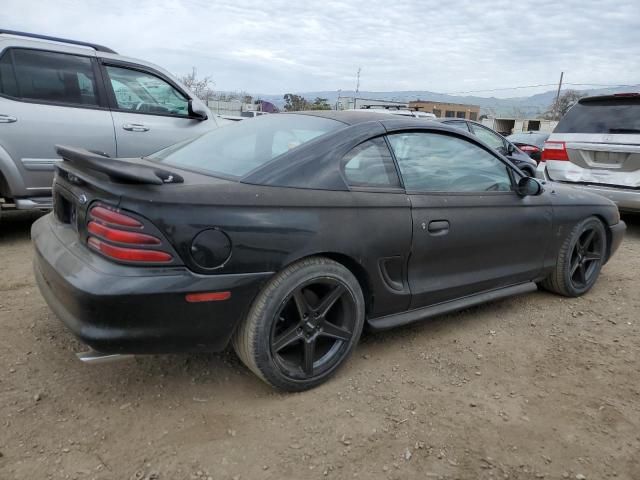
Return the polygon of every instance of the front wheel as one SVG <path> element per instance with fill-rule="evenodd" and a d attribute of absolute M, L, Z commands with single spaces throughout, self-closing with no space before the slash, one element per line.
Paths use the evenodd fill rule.
<path fill-rule="evenodd" d="M 607 240 L 605 228 L 601 221 L 594 217 L 589 217 L 577 224 L 565 240 L 559 251 L 556 265 L 554 270 L 546 279 L 541 282 L 541 286 L 547 290 L 569 297 L 577 297 L 589 291 L 596 282 L 605 259 L 607 248 Z"/>
<path fill-rule="evenodd" d="M 352 273 L 341 264 L 323 257 L 312 257 L 293 264 L 275 276 L 264 288 L 255 300 L 248 314 L 234 336 L 233 345 L 238 356 L 249 368 L 268 384 L 287 391 L 300 391 L 312 388 L 326 381 L 344 362 L 353 350 L 358 341 L 363 328 L 365 312 L 363 295 L 359 283 Z"/>

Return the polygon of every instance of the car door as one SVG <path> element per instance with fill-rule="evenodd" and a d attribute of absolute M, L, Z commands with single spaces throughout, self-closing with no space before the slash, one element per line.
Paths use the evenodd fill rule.
<path fill-rule="evenodd" d="M 115 129 L 118 157 L 136 157 L 150 154 L 178 142 L 198 135 L 216 127 L 215 121 L 189 115 L 189 96 L 161 74 L 142 67 L 103 60 L 103 72 L 109 93 Z"/>
<path fill-rule="evenodd" d="M 13 197 L 49 197 L 51 190 L 54 166 L 59 159 L 55 151 L 55 145 L 60 144 L 96 150 L 112 156 L 116 153 L 112 119 L 101 84 L 96 58 L 91 56 L 23 48 L 11 48 L 4 50 L 0 59 L 0 145 L 16 165 L 23 185 L 11 185 Z"/>
<path fill-rule="evenodd" d="M 513 191 L 514 177 L 520 175 L 493 152 L 465 136 L 439 131 L 392 132 L 388 138 L 400 170 L 406 191 L 411 202 L 413 229 L 411 256 L 408 265 L 408 279 L 412 294 L 411 309 L 430 305 L 476 293 L 532 280 L 541 273 L 545 251 L 552 227 L 551 203 L 547 195 L 520 197 Z"/>

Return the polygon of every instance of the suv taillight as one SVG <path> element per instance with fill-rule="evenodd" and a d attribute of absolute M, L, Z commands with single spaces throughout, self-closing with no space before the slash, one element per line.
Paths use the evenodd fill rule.
<path fill-rule="evenodd" d="M 541 157 L 542 162 L 549 160 L 564 161 L 568 161 L 569 159 L 566 148 L 565 142 L 555 141 L 546 141 L 544 145 L 543 151 Z"/>
<path fill-rule="evenodd" d="M 89 234 L 87 241 L 89 247 L 107 257 L 117 261 L 140 263 L 167 263 L 173 260 L 172 254 L 164 251 L 151 248 L 162 244 L 161 240 L 155 236 L 142 232 L 144 225 L 137 219 L 118 211 L 99 205 L 91 208 L 89 212 L 89 219 L 87 225 L 87 230 Z"/>

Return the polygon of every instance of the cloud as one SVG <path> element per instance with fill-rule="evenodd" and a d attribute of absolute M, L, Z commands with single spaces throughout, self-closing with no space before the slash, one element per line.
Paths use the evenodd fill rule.
<path fill-rule="evenodd" d="M 151 61 L 175 73 L 187 72 L 195 65 L 201 75 L 212 75 L 218 89 L 270 93 L 347 89 L 354 89 L 357 67 L 362 67 L 361 90 L 420 90 L 451 92 L 553 83 L 564 70 L 566 82 L 608 84 L 640 83 L 640 4 L 635 0 L 509 2 L 501 0 L 444 2 L 440 0 L 356 1 L 271 1 L 141 0 L 131 3 L 102 0 L 59 0 L 55 3 L 31 0 L 3 0 L 0 23 L 8 28 L 86 40 L 110 46 L 122 54 Z M 536 92 L 505 91 L 502 96 Z"/>

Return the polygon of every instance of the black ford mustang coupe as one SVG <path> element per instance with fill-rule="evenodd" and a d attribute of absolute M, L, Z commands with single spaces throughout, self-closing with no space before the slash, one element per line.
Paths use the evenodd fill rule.
<path fill-rule="evenodd" d="M 384 329 L 540 287 L 565 296 L 579 296 L 591 289 L 601 269 L 620 244 L 625 228 L 615 204 L 603 197 L 526 177 L 507 159 L 469 133 L 434 122 L 370 113 L 329 112 L 268 115 L 227 126 L 141 159 L 111 159 L 85 150 L 57 147 L 64 160 L 58 165 L 54 187 L 54 212 L 38 220 L 31 229 L 35 250 L 35 274 L 42 294 L 59 318 L 98 355 L 222 350 L 231 342 L 242 361 L 266 383 L 290 391 L 309 389 L 327 380 L 353 351 L 365 324 L 374 329 Z"/>

